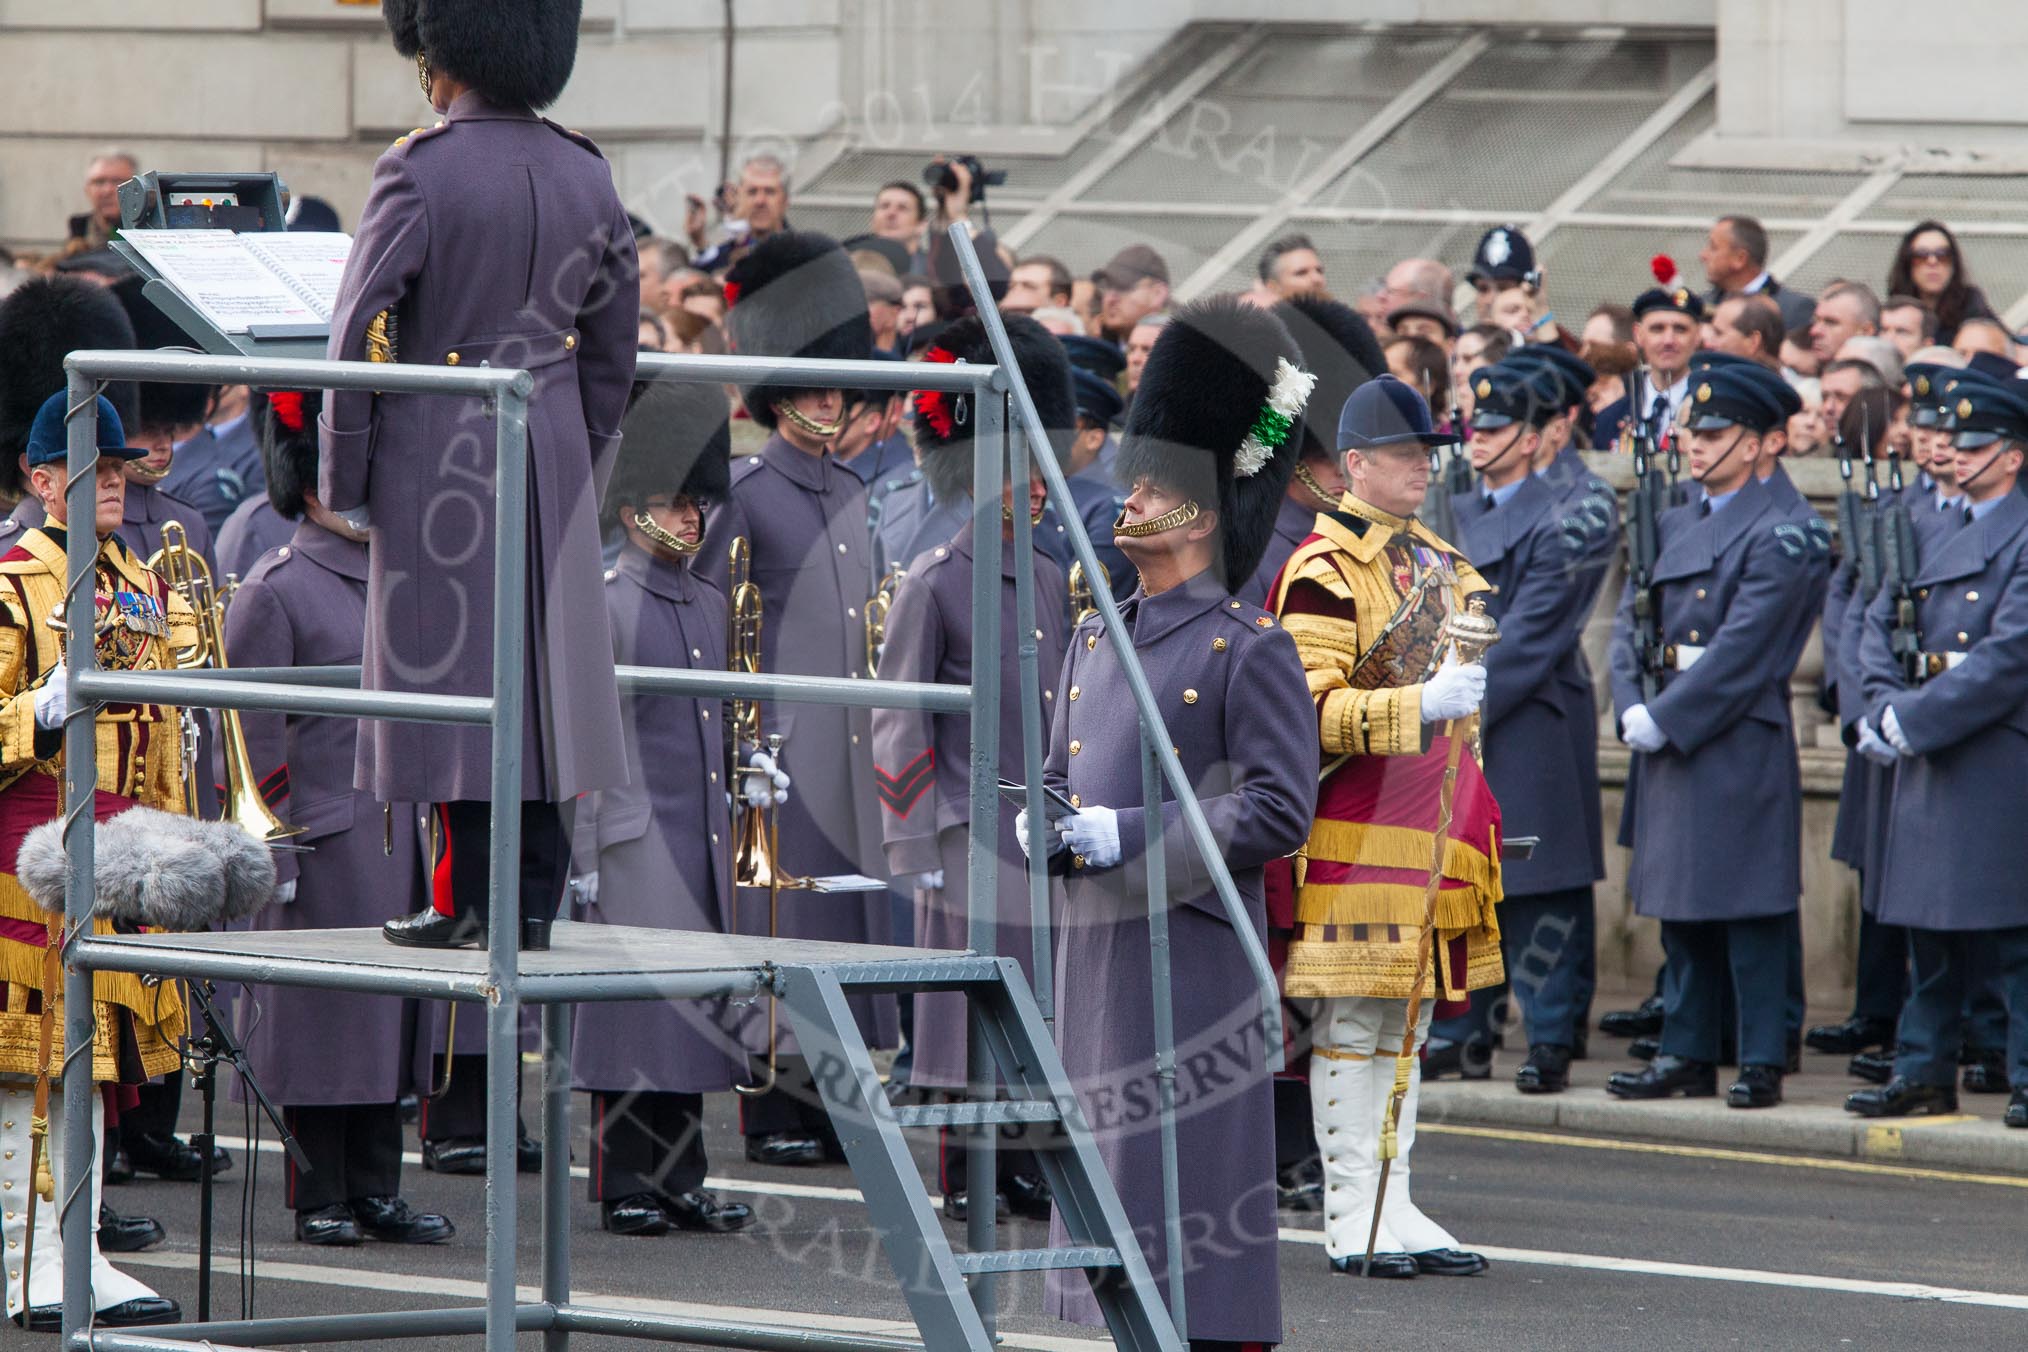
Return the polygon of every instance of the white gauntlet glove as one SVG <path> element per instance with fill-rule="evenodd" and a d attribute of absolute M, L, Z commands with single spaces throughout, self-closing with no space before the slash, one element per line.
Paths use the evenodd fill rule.
<path fill-rule="evenodd" d="M 1098 806 L 1084 809 L 1059 819 L 1057 826 L 1067 847 L 1075 854 L 1083 856 L 1088 868 L 1099 869 L 1115 866 L 1121 861 L 1122 853 L 1115 809 Z"/>
<path fill-rule="evenodd" d="M 594 870 L 572 877 L 568 882 L 566 896 L 574 904 L 580 907 L 589 907 L 597 904 L 599 892 L 599 873 Z"/>
<path fill-rule="evenodd" d="M 1878 766 L 1891 766 L 1898 758 L 1898 753 L 1884 741 L 1868 722 L 1863 720 L 1858 724 L 1856 750 Z"/>
<path fill-rule="evenodd" d="M 1629 707 L 1621 720 L 1622 736 L 1627 745 L 1637 751 L 1651 754 L 1661 751 L 1667 744 L 1666 734 L 1661 730 L 1643 703 Z"/>
<path fill-rule="evenodd" d="M 1487 678 L 1486 667 L 1478 663 L 1460 665 L 1453 654 L 1447 656 L 1437 671 L 1423 686 L 1421 697 L 1421 717 L 1424 722 L 1435 722 L 1466 717 L 1477 711 L 1483 701 Z"/>
<path fill-rule="evenodd" d="M 940 869 L 917 873 L 899 875 L 892 880 L 895 887 L 902 892 L 925 891 L 939 891 L 944 887 L 945 881 L 944 872 Z"/>
<path fill-rule="evenodd" d="M 762 772 L 742 775 L 744 798 L 750 807 L 764 808 L 779 805 L 786 802 L 791 781 L 789 776 L 782 772 L 774 758 L 768 752 L 756 751 L 750 756 L 749 767 Z"/>
<path fill-rule="evenodd" d="M 1900 726 L 1897 715 L 1890 705 L 1884 709 L 1881 719 L 1881 732 L 1888 744 L 1902 756 L 1914 756 L 1912 747 Z"/>
<path fill-rule="evenodd" d="M 298 880 L 292 879 L 285 882 L 277 883 L 272 898 L 272 903 L 278 905 L 286 905 L 291 903 L 296 899 L 298 888 Z"/>
<path fill-rule="evenodd" d="M 36 691 L 34 699 L 35 723 L 44 730 L 55 730 L 61 727 L 67 711 L 67 693 L 61 673 L 46 683 Z"/>

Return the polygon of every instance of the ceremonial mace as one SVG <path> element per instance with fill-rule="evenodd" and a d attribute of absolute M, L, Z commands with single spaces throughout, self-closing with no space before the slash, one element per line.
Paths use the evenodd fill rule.
<path fill-rule="evenodd" d="M 1443 876 L 1443 866 L 1453 814 L 1455 785 L 1464 742 L 1462 719 L 1446 720 L 1445 733 L 1448 740 L 1445 770 L 1441 783 L 1431 865 L 1425 892 L 1423 922 L 1418 936 L 1416 975 L 1407 1000 L 1404 1037 L 1395 1062 L 1394 1081 L 1383 1118 L 1379 1149 L 1380 1173 L 1366 1251 L 1366 1272 L 1371 1271 L 1391 1164 L 1399 1153 L 1398 1124 L 1401 1107 L 1409 1088 L 1424 983 L 1432 969 L 1435 938 L 1435 914 Z M 1469 597 L 1465 611 L 1451 615 L 1444 630 L 1462 664 L 1481 663 L 1487 650 L 1499 640 L 1498 625 L 1487 613 L 1483 595 Z"/>

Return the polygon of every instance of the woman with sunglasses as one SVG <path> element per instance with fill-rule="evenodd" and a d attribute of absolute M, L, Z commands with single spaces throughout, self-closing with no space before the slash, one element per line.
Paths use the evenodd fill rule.
<path fill-rule="evenodd" d="M 1930 304 L 1938 316 L 1937 344 L 1950 345 L 1961 322 L 1974 317 L 1998 318 L 1982 290 L 1972 283 L 1954 235 L 1942 222 L 1933 219 L 1920 222 L 1902 237 L 1891 267 L 1885 294 L 1917 296 Z"/>

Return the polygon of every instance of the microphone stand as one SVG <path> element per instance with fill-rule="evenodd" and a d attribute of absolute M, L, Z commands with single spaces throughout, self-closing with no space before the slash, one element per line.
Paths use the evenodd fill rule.
<path fill-rule="evenodd" d="M 200 1090 L 202 1101 L 202 1132 L 193 1135 L 192 1143 L 200 1153 L 200 1205 L 198 1322 L 210 1322 L 214 1202 L 215 1102 L 219 1068 L 227 1064 L 234 1068 L 268 1120 L 272 1123 L 284 1148 L 299 1172 L 313 1172 L 308 1158 L 256 1078 L 242 1046 L 236 1042 L 214 1004 L 215 988 L 207 978 L 188 982 L 186 987 L 201 1016 L 204 1031 L 186 1046 L 185 1065 L 192 1084 Z M 250 1157 L 246 1167 L 254 1168 Z"/>

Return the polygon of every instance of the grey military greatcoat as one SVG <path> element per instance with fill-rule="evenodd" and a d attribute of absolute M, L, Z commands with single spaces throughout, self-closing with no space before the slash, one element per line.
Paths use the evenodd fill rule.
<path fill-rule="evenodd" d="M 536 380 L 528 408 L 528 617 L 522 771 L 524 799 L 559 802 L 623 781 L 625 765 L 604 601 L 597 510 L 634 373 L 639 299 L 633 233 L 605 162 L 591 143 L 520 108 L 500 107 L 469 91 L 455 100 L 443 124 L 404 137 L 378 159 L 332 320 L 330 358 L 364 360 L 374 317 L 391 310 L 395 355 L 404 363 L 525 368 Z M 494 576 L 495 422 L 482 399 L 333 390 L 320 418 L 322 500 L 339 513 L 366 509 L 374 532 L 364 686 L 484 697 L 491 694 Z M 489 727 L 373 721 L 361 742 L 359 780 L 385 801 L 481 800 L 490 796 Z"/>
<path fill-rule="evenodd" d="M 1914 582 L 1922 650 L 1939 655 L 1944 668 L 1911 690 L 1888 648 L 1894 598 L 1884 591 L 1868 610 L 1858 661 L 1870 718 L 1876 729 L 1890 707 L 1915 754 L 1897 764 L 1878 915 L 1881 923 L 1944 931 L 1990 930 L 2028 925 L 2028 834 L 2021 829 L 2020 805 L 2028 799 L 2028 497 L 2013 491 L 1982 519 L 1964 526 L 1922 560 Z"/>
<path fill-rule="evenodd" d="M 1070 858 L 1056 948 L 1057 1035 L 1065 1065 L 1158 1284 L 1167 1289 L 1145 868 L 1147 838 L 1138 719 L 1114 645 L 1095 618 L 1074 630 L 1055 704 L 1046 780 L 1078 805 L 1116 809 L 1123 863 L 1092 871 Z M 1177 807 L 1166 800 L 1162 812 L 1169 898 L 1182 1216 L 1196 1246 L 1186 1280 L 1190 1333 L 1196 1338 L 1278 1342 L 1283 1336 L 1278 1286 L 1272 1105 L 1258 988 Z M 1263 867 L 1302 845 L 1313 820 L 1319 760 L 1316 715 L 1294 642 L 1267 611 L 1232 597 L 1207 572 L 1151 598 L 1138 591 L 1122 610 L 1168 730 L 1256 931 L 1265 945 Z M 1101 1320 L 1080 1274 L 1050 1273 L 1049 1310 L 1085 1324 Z M 1052 1244 L 1066 1242 L 1060 1219 L 1052 1224 Z"/>
<path fill-rule="evenodd" d="M 1488 508 L 1479 492 L 1456 501 L 1461 546 L 1472 564 L 1493 587 L 1487 612 L 1500 623 L 1500 641 L 1487 658 L 1488 683 L 1483 711 L 1485 772 L 1502 810 L 1502 830 L 1510 835 L 1542 837 L 1531 858 L 1503 864 L 1505 894 L 1528 895 L 1588 886 L 1603 876 L 1602 848 L 1595 820 L 1599 789 L 1595 768 L 1580 758 L 1571 719 L 1581 716 L 1583 732 L 1595 742 L 1588 704 L 1589 678 L 1582 668 L 1578 639 L 1593 592 L 1579 581 L 1589 541 L 1586 534 L 1567 518 L 1549 485 L 1530 475 L 1499 506 Z M 1572 688 L 1588 692 L 1581 715 Z"/>
<path fill-rule="evenodd" d="M 970 948 L 968 874 L 970 721 L 966 716 L 881 708 L 873 714 L 874 760 L 889 870 L 896 876 L 942 871 L 942 888 L 915 890 L 916 945 L 959 950 Z M 972 629 L 973 529 L 969 521 L 950 541 L 915 558 L 889 612 L 880 672 L 882 679 L 969 685 L 973 679 Z M 916 995 L 912 1084 L 947 1089 L 965 1085 L 967 1029 L 964 997 L 952 994 Z M 1014 807 L 1003 807 L 999 820 L 993 954 L 1015 958 L 1033 983 L 1033 928 L 1025 858 L 1014 835 Z M 998 617 L 1001 633 L 1000 776 L 1021 782 L 1024 772 L 1013 547 L 1003 542 Z M 1067 640 L 1064 573 L 1039 548 L 1033 555 L 1039 714 L 1046 739 Z"/>
<path fill-rule="evenodd" d="M 1669 742 L 1659 753 L 1635 755 L 1638 802 L 1622 823 L 1620 844 L 1633 846 L 1628 886 L 1638 914 L 1669 921 L 1718 921 L 1792 914 L 1800 894 L 1800 771 L 1787 687 L 1793 669 L 1792 634 L 1817 589 L 1826 558 L 1810 532 L 1786 515 L 1767 485 L 1751 479 L 1721 510 L 1708 514 L 1702 501 L 1671 509 L 1661 519 L 1661 549 L 1654 572 L 1663 640 L 1677 655 L 1677 669 L 1664 671 L 1660 694 L 1646 706 Z M 1622 596 L 1611 645 L 1611 677 L 1616 715 L 1643 701 L 1634 637 L 1632 585 Z"/>
<path fill-rule="evenodd" d="M 623 700 L 630 774 L 626 785 L 598 792 L 574 822 L 577 866 L 598 871 L 598 896 L 576 918 L 612 924 L 715 933 L 729 930 L 731 828 L 724 781 L 724 702 L 642 694 Z M 577 1088 L 607 1091 L 717 1092 L 729 1089 L 741 1072 L 745 1055 L 728 1030 L 724 1001 L 665 1001 L 658 1003 L 593 1003 L 577 1008 L 572 1069 Z M 716 589 L 692 575 L 687 565 L 658 559 L 631 545 L 624 546 L 605 586 L 618 664 L 719 671 L 725 668 L 726 602 Z"/>
<path fill-rule="evenodd" d="M 400 805 L 389 815 L 371 794 L 353 786 L 358 720 L 249 711 L 240 715 L 253 767 L 272 811 L 303 832 L 289 841 L 306 852 L 277 851 L 277 880 L 297 884 L 293 902 L 266 907 L 250 921 L 256 931 L 371 927 L 428 906 L 415 813 Z M 412 1087 L 409 1048 L 404 1039 L 404 1001 L 397 997 L 264 985 L 241 1011 L 248 1052 L 263 1089 L 278 1103 L 296 1106 L 390 1103 Z M 366 547 L 303 521 L 290 541 L 261 560 L 243 581 L 227 612 L 227 646 L 236 665 L 268 667 L 351 665 L 359 662 L 365 626 L 368 564 Z"/>
<path fill-rule="evenodd" d="M 872 591 L 864 484 L 828 456 L 806 454 L 776 435 L 756 454 L 734 462 L 730 495 L 710 511 L 695 575 L 725 591 L 731 540 L 744 535 L 751 543 L 751 578 L 763 597 L 762 651 L 766 672 L 866 679 L 864 609 Z M 782 765 L 794 784 L 780 812 L 778 867 L 796 876 L 859 872 L 885 877 L 873 780 L 870 711 L 818 704 L 774 703 L 762 706 L 763 733 L 783 734 Z M 886 943 L 892 928 L 885 891 L 847 893 L 782 892 L 779 934 L 806 939 Z M 899 1033 L 891 997 L 853 997 L 862 1028 L 877 1045 L 893 1046 Z M 767 933 L 766 893 L 750 890 L 740 900 L 740 932 Z M 785 1019 L 781 1025 L 782 1047 L 792 1051 L 795 1042 Z M 750 1035 L 764 1039 L 765 1027 L 750 1028 Z"/>

